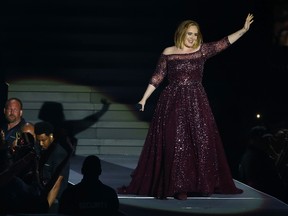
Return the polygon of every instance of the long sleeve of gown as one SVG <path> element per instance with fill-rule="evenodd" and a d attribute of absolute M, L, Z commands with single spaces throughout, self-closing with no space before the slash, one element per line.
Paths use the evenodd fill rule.
<path fill-rule="evenodd" d="M 153 85 L 156 89 L 159 85 L 164 79 L 167 73 L 167 67 L 166 56 L 163 54 L 162 53 L 159 59 L 155 70 L 150 80 L 149 84 Z"/>
<path fill-rule="evenodd" d="M 228 39 L 228 37 L 225 37 L 218 41 L 212 42 L 211 42 L 203 44 L 202 53 L 206 58 L 206 59 L 214 56 L 219 53 L 223 51 L 231 45 L 231 44 Z"/>

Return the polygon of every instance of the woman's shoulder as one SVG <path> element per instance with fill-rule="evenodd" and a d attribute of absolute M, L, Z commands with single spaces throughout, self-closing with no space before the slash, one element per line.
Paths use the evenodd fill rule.
<path fill-rule="evenodd" d="M 175 54 L 175 52 L 177 48 L 174 46 L 169 46 L 171 47 L 167 47 L 163 50 L 162 54 L 166 55 Z"/>
<path fill-rule="evenodd" d="M 162 54 L 165 55 L 174 55 L 191 54 L 197 52 L 202 48 L 202 43 L 199 47 L 195 48 L 186 48 L 182 49 L 178 48 L 175 46 L 168 47 L 163 50 Z"/>

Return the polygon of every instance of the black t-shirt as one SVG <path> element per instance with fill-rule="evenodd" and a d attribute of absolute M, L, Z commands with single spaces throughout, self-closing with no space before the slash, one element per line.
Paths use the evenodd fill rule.
<path fill-rule="evenodd" d="M 64 167 L 60 167 L 64 164 L 62 162 L 66 159 L 67 159 L 68 155 L 67 151 L 62 147 L 60 143 L 56 142 L 53 142 L 48 148 L 47 150 L 42 150 L 40 158 L 40 163 L 39 168 L 41 179 L 44 185 L 47 185 L 52 179 L 57 171 L 60 174 L 56 177 L 61 176 L 63 176 L 63 178 L 60 190 L 57 196 L 57 198 L 59 198 L 64 190 L 67 186 L 69 177 L 70 163 L 68 159 Z M 58 171 L 59 168 L 62 170 Z"/>
<path fill-rule="evenodd" d="M 119 202 L 118 197 L 116 191 L 112 188 L 102 183 L 99 179 L 91 180 L 83 180 L 79 183 L 66 189 L 63 193 L 60 199 L 59 204 L 59 213 L 63 214 L 74 215 L 95 215 L 100 213 L 102 215 L 107 215 L 111 216 L 117 214 L 119 206 Z"/>

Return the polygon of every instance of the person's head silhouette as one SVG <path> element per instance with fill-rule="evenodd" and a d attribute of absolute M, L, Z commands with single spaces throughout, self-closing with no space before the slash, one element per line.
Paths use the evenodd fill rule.
<path fill-rule="evenodd" d="M 83 163 L 81 171 L 83 175 L 84 178 L 93 178 L 97 177 L 98 178 L 101 174 L 102 171 L 100 159 L 96 156 L 95 155 L 91 155 L 86 157 Z"/>

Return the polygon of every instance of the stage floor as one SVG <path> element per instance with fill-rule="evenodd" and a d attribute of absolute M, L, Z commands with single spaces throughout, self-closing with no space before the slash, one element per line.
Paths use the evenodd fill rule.
<path fill-rule="evenodd" d="M 190 215 L 242 215 L 254 215 L 269 216 L 288 215 L 288 205 L 275 198 L 252 188 L 238 181 L 234 180 L 238 188 L 242 189 L 244 191 L 242 194 L 232 195 L 228 195 L 214 194 L 209 197 L 188 197 L 188 199 L 184 201 L 177 200 L 171 197 L 166 200 L 160 200 L 153 197 L 147 197 L 131 195 L 119 195 L 120 209 L 126 216 L 159 216 L 163 215 L 167 216 Z M 124 185 L 128 185 L 130 181 L 130 175 L 132 171 L 136 166 L 138 161 L 138 156 L 118 155 L 96 155 L 101 159 L 102 167 L 102 174 L 99 179 L 104 183 L 116 189 Z M 69 181 L 73 184 L 78 183 L 82 177 L 80 170 L 85 156 L 76 156 L 71 157 L 71 165 Z"/>

